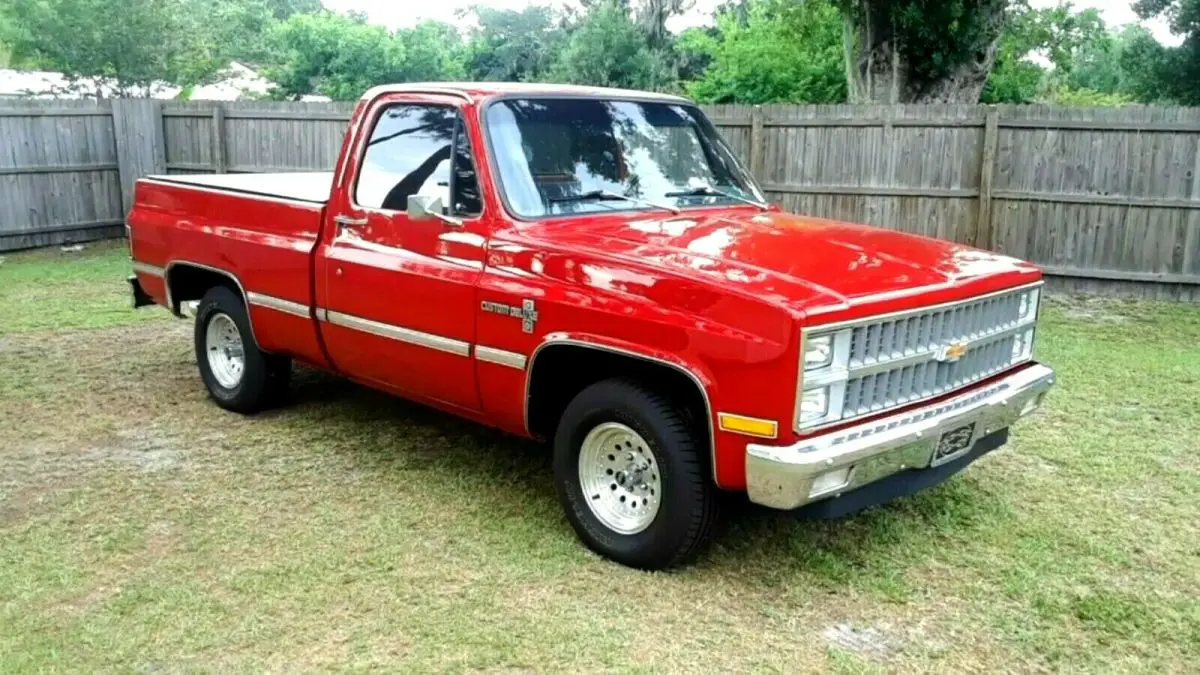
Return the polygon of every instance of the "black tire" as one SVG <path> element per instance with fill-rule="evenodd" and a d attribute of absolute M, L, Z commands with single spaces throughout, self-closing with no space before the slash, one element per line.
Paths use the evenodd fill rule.
<path fill-rule="evenodd" d="M 564 411 L 554 439 L 554 472 L 557 489 L 568 519 L 583 543 L 599 554 L 627 566 L 648 570 L 661 570 L 685 564 L 693 560 L 714 536 L 719 520 L 719 495 L 706 467 L 709 460 L 707 444 L 685 415 L 671 400 L 633 381 L 614 378 L 594 384 L 577 395 Z M 653 521 L 640 532 L 625 534 L 606 526 L 592 511 L 579 479 L 579 463 L 582 444 L 590 431 L 605 422 L 617 422 L 630 428 L 646 441 L 661 475 L 662 498 Z"/>
<path fill-rule="evenodd" d="M 289 358 L 260 351 L 254 340 L 246 307 L 238 293 L 227 287 L 219 286 L 208 290 L 201 300 L 197 309 L 194 333 L 195 352 L 201 377 L 212 399 L 220 406 L 228 410 L 245 414 L 255 413 L 280 403 L 286 395 L 290 379 L 291 363 Z M 207 356 L 210 346 L 207 342 L 208 327 L 213 320 L 222 315 L 229 317 L 236 326 L 244 352 L 244 365 L 239 381 L 233 386 L 223 386 L 214 373 Z"/>

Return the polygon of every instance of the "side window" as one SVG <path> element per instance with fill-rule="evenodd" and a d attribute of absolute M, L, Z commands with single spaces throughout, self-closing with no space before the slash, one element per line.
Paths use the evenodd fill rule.
<path fill-rule="evenodd" d="M 457 133 L 461 127 L 457 110 L 446 106 L 399 104 L 385 109 L 372 132 L 360 170 L 355 190 L 355 202 L 361 206 L 399 211 L 406 210 L 409 196 L 420 195 L 440 198 L 446 210 L 469 215 L 479 212 L 479 196 L 468 143 L 462 134 Z"/>

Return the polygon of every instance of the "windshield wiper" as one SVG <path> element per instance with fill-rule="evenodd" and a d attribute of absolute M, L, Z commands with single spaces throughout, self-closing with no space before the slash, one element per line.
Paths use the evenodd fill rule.
<path fill-rule="evenodd" d="M 665 205 L 621 194 L 613 191 L 598 189 L 574 195 L 547 199 L 551 203 L 560 203 L 593 200 L 619 200 L 626 201 L 657 209 L 666 210 L 676 215 L 680 214 L 680 209 L 669 205 Z"/>
<path fill-rule="evenodd" d="M 704 196 L 718 196 L 741 202 L 755 206 L 764 211 L 769 210 L 769 205 L 756 200 L 744 197 L 728 192 L 716 189 L 710 186 L 699 186 L 690 188 L 686 190 L 668 193 L 664 194 L 664 197 L 672 198 L 681 197 Z"/>

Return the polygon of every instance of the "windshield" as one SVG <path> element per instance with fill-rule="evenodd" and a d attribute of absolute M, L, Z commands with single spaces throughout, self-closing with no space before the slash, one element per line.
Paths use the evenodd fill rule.
<path fill-rule="evenodd" d="M 669 103 L 587 99 L 538 99 L 501 100 L 487 108 L 486 122 L 501 183 L 508 204 L 515 215 L 526 218 L 635 209 L 678 208 L 765 201 L 757 186 L 733 157 L 705 117 L 693 106 Z"/>

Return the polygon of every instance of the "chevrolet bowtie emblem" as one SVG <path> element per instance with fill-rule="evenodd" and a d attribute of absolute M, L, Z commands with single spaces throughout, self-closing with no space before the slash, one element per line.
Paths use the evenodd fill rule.
<path fill-rule="evenodd" d="M 533 299 L 524 299 L 520 306 L 488 301 L 483 301 L 480 306 L 483 311 L 522 319 L 522 330 L 526 333 L 532 333 L 538 318 L 538 313 Z"/>
<path fill-rule="evenodd" d="M 942 346 L 935 355 L 936 360 L 943 362 L 955 362 L 962 358 L 966 353 L 968 349 L 968 343 L 965 341 L 957 341 L 948 343 Z"/>

